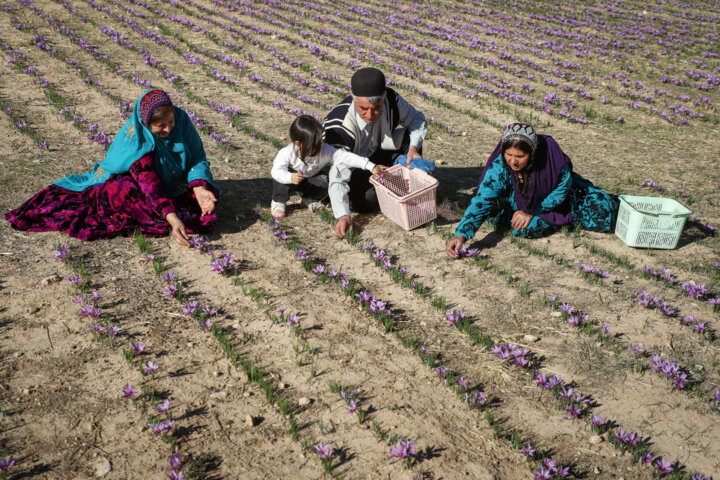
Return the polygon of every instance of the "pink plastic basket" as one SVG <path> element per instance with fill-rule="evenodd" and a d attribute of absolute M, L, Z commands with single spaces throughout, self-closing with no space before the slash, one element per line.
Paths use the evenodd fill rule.
<path fill-rule="evenodd" d="M 437 217 L 436 200 L 436 193 L 438 180 L 419 169 L 409 169 L 402 165 L 396 165 L 391 167 L 378 179 L 371 177 L 370 182 L 374 185 L 381 211 L 386 216 L 406 230 L 411 230 L 432 220 Z"/>

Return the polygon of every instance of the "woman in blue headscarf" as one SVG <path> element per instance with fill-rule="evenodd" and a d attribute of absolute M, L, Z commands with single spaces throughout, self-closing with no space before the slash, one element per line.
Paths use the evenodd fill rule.
<path fill-rule="evenodd" d="M 215 205 L 219 192 L 213 180 L 200 137 L 188 116 L 182 109 L 174 107 L 168 95 L 160 90 L 150 90 L 138 99 L 132 115 L 118 133 L 110 147 L 104 160 L 96 163 L 91 171 L 81 175 L 70 175 L 42 190 L 18 208 L 5 214 L 5 218 L 15 229 L 31 231 L 61 231 L 81 240 L 90 240 L 130 233 L 136 229 L 147 236 L 162 236 L 171 231 L 174 238 L 182 245 L 189 245 L 188 233 L 198 233 L 213 229 L 216 219 Z"/>
<path fill-rule="evenodd" d="M 605 192 L 572 170 L 572 162 L 551 136 L 537 134 L 531 125 L 516 123 L 506 127 L 500 142 L 488 160 L 481 174 L 478 190 L 467 209 L 455 232 L 455 237 L 448 242 L 446 248 L 447 254 L 457 259 L 460 255 L 463 243 L 474 235 L 486 219 L 493 223 L 510 227 L 513 234 L 529 238 L 541 237 L 559 229 L 564 225 L 571 225 L 591 231 L 610 232 L 615 225 L 619 204 L 618 198 Z"/>

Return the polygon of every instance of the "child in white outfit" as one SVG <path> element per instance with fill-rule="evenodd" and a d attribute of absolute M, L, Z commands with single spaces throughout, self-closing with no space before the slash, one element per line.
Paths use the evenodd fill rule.
<path fill-rule="evenodd" d="M 292 143 L 280 150 L 274 159 L 271 174 L 273 181 L 273 190 L 271 206 L 271 212 L 274 217 L 281 218 L 285 216 L 285 208 L 291 192 L 298 192 L 303 202 L 314 211 L 328 195 L 328 181 L 327 172 L 332 165 L 341 164 L 351 168 L 359 168 L 370 171 L 374 174 L 379 174 L 387 168 L 370 162 L 367 158 L 336 148 L 323 142 L 323 127 L 316 119 L 308 115 L 301 115 L 295 119 L 290 128 L 290 136 Z"/>

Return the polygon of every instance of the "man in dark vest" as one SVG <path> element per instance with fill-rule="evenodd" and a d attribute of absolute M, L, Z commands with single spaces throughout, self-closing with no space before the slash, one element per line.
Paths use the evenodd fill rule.
<path fill-rule="evenodd" d="M 352 95 L 347 97 L 330 111 L 323 122 L 325 143 L 368 158 L 377 165 L 391 166 L 398 156 L 407 154 L 407 166 L 415 157 L 421 157 L 422 143 L 428 130 L 424 115 L 413 107 L 391 88 L 386 87 L 385 75 L 379 70 L 370 67 L 357 70 L 351 79 Z M 377 210 L 377 200 L 373 186 L 369 182 L 370 172 L 338 165 L 331 168 L 329 175 L 329 194 L 334 214 L 337 220 L 336 233 L 342 239 L 352 224 L 350 213 L 350 203 L 354 211 L 362 213 Z"/>

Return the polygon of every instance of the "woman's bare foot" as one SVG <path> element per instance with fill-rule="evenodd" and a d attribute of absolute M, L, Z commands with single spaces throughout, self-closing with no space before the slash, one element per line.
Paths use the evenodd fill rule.
<path fill-rule="evenodd" d="M 280 209 L 274 209 L 271 214 L 275 218 L 284 218 L 285 216 L 285 211 Z"/>

